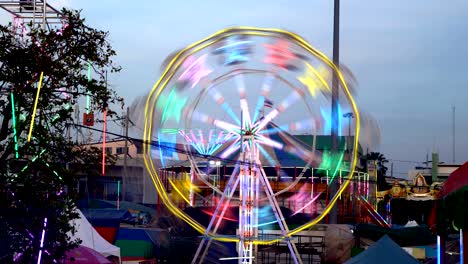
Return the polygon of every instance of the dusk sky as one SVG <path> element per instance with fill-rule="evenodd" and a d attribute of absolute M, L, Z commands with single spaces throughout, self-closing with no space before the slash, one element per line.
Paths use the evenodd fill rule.
<path fill-rule="evenodd" d="M 416 0 L 412 1 L 402 0 L 383 1 L 361 0 L 343 0 L 341 6 L 341 22 L 340 61 L 350 68 L 359 81 L 357 101 L 359 108 L 371 114 L 380 124 L 383 142 L 377 149 L 390 159 L 408 161 L 424 161 L 427 153 L 434 149 L 440 152 L 440 160 L 450 163 L 452 159 L 451 107 L 456 106 L 456 163 L 468 161 L 468 65 L 468 0 Z M 332 50 L 333 0 L 299 1 L 216 1 L 212 0 L 192 1 L 163 1 L 57 0 L 49 1 L 59 8 L 64 5 L 76 9 L 83 9 L 82 13 L 89 25 L 110 32 L 110 39 L 118 54 L 115 61 L 123 67 L 121 73 L 111 77 L 110 82 L 128 104 L 138 95 L 146 95 L 158 78 L 160 64 L 169 53 L 207 36 L 225 27 L 234 26 L 272 27 L 289 30 L 300 35 L 331 58 Z M 415 162 L 395 162 L 396 169 L 395 176 L 403 176 Z M 9 14 L 1 12 L 2 22 L 9 21 Z"/>

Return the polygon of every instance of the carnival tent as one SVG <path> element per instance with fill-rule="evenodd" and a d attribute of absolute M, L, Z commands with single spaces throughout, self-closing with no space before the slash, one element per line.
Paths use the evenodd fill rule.
<path fill-rule="evenodd" d="M 417 264 L 421 263 L 410 255 L 390 238 L 389 236 L 385 235 L 379 240 L 365 251 L 354 257 L 345 262 L 345 264 L 353 264 L 357 263 L 364 264 L 372 264 L 376 263 L 383 264 L 392 264 L 396 263 L 403 264 Z"/>
<path fill-rule="evenodd" d="M 442 234 L 453 228 L 456 230 L 460 229 L 466 230 L 468 227 L 468 210 L 466 210 L 468 203 L 468 162 L 467 162 L 450 174 L 448 178 L 444 183 L 440 192 L 437 207 L 437 208 L 433 210 L 438 212 L 432 215 L 437 215 L 436 219 L 432 218 L 430 222 L 434 225 L 435 219 L 437 223 L 437 230 L 438 234 Z"/>
<path fill-rule="evenodd" d="M 74 224 L 76 228 L 77 232 L 71 236 L 72 240 L 79 239 L 82 241 L 81 245 L 92 249 L 100 253 L 105 257 L 112 256 L 116 256 L 120 258 L 120 248 L 111 244 L 102 237 L 93 227 L 87 219 L 79 209 L 77 209 L 80 218 L 72 220 L 72 224 Z"/>
<path fill-rule="evenodd" d="M 464 187 L 468 187 L 468 162 L 466 162 L 460 167 L 451 173 L 447 180 L 444 183 L 442 189 L 439 194 L 439 198 L 443 198 L 450 194 L 463 189 Z"/>
<path fill-rule="evenodd" d="M 71 250 L 67 252 L 66 257 L 64 264 L 88 264 L 92 263 L 97 264 L 111 264 L 113 263 L 98 252 L 90 248 L 83 246 L 78 246 L 78 247 Z"/>

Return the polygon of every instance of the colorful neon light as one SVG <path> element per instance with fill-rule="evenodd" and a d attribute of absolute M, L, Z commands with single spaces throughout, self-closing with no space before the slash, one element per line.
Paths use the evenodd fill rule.
<path fill-rule="evenodd" d="M 265 63 L 271 64 L 284 69 L 290 69 L 292 66 L 291 62 L 298 57 L 289 50 L 289 43 L 283 39 L 279 39 L 275 44 L 265 44 L 266 52 L 267 54 L 264 60 Z"/>
<path fill-rule="evenodd" d="M 27 141 L 30 142 L 32 134 L 34 123 L 35 118 L 36 114 L 38 101 L 41 87 L 42 85 L 43 76 L 43 72 L 41 72 L 36 96 L 31 121 L 28 137 Z"/>
<path fill-rule="evenodd" d="M 179 123 L 182 112 L 182 109 L 185 105 L 187 101 L 187 98 L 179 98 L 176 92 L 176 89 L 173 89 L 169 94 L 166 99 L 161 100 L 159 104 L 157 106 L 162 112 L 161 123 L 164 124 L 167 120 L 171 119 L 175 119 L 177 123 L 178 121 Z"/>
<path fill-rule="evenodd" d="M 441 238 L 438 234 L 437 239 L 437 264 L 441 264 L 442 263 L 441 254 Z"/>
<path fill-rule="evenodd" d="M 320 91 L 331 92 L 331 90 L 327 83 L 320 73 L 311 65 L 307 62 L 304 64 L 306 65 L 306 69 L 302 76 L 298 76 L 298 80 L 305 85 L 314 99 L 317 95 L 317 90 Z"/>
<path fill-rule="evenodd" d="M 194 147 L 196 151 L 200 154 L 207 155 L 212 155 L 225 144 L 225 142 L 231 139 L 235 135 L 231 133 L 227 133 L 223 138 L 223 131 L 220 132 L 218 138 L 214 139 L 212 138 L 213 130 L 209 130 L 208 142 L 203 139 L 203 132 L 199 129 L 199 140 L 194 134 L 192 129 L 189 133 L 192 137 L 191 139 L 183 130 L 179 130 L 179 134 L 185 139 L 187 143 Z"/>
<path fill-rule="evenodd" d="M 463 231 L 461 228 L 459 231 L 459 235 L 460 251 L 460 264 L 464 264 L 464 247 L 463 238 L 464 240 L 463 235 Z"/>
<path fill-rule="evenodd" d="M 14 139 L 15 147 L 14 146 L 15 152 L 15 158 L 19 158 L 18 147 L 17 133 L 16 126 L 16 117 L 15 108 L 14 95 L 12 91 L 11 96 L 12 114 L 12 123 L 14 135 Z"/>
<path fill-rule="evenodd" d="M 199 82 L 201 79 L 209 75 L 212 71 L 204 66 L 204 63 L 206 59 L 207 55 L 206 54 L 196 59 L 192 56 L 190 56 L 184 61 L 183 65 L 186 69 L 181 75 L 179 78 L 179 81 L 188 82 L 191 86 L 191 88 L 195 87 Z"/>
<path fill-rule="evenodd" d="M 213 54 L 225 54 L 225 58 L 224 65 L 228 66 L 248 62 L 249 60 L 248 54 L 251 53 L 251 49 L 252 41 L 241 40 L 239 36 L 234 36 L 227 38 L 226 45 L 220 47 L 214 50 Z"/>

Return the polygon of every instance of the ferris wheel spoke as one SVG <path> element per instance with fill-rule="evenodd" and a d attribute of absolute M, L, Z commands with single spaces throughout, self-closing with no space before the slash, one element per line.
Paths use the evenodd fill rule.
<path fill-rule="evenodd" d="M 320 192 L 312 198 L 309 202 L 292 214 L 290 215 L 293 216 L 297 214 L 315 202 L 317 199 L 322 193 L 323 192 Z M 303 200 L 302 198 L 301 200 Z"/>
<path fill-rule="evenodd" d="M 184 131 L 180 130 L 179 129 L 179 134 L 183 137 L 188 144 L 194 147 L 197 152 L 202 153 L 202 151 L 197 143 L 192 140 Z"/>
<path fill-rule="evenodd" d="M 217 104 L 220 105 L 223 110 L 239 125 L 240 125 L 240 121 L 238 117 L 234 112 L 231 107 L 226 101 L 224 96 L 223 96 L 219 90 L 214 87 L 212 87 L 209 92 L 210 95 Z"/>
<path fill-rule="evenodd" d="M 281 131 L 286 131 L 295 132 L 302 131 L 310 129 L 318 129 L 319 125 L 318 121 L 316 119 L 312 118 L 308 118 L 300 121 L 292 122 L 288 124 L 284 124 L 260 131 L 257 133 L 264 135 L 275 134 Z"/>
<path fill-rule="evenodd" d="M 272 83 L 274 79 L 274 76 L 270 74 L 265 77 L 262 84 L 262 89 L 261 93 L 262 93 L 257 102 L 257 103 L 253 118 L 253 122 L 256 122 L 258 117 L 259 117 L 261 110 L 264 106 L 265 104 L 265 100 L 268 98 L 270 90 L 271 90 Z"/>
<path fill-rule="evenodd" d="M 221 153 L 220 158 L 224 159 L 226 158 L 233 153 L 239 149 L 240 149 L 240 138 L 238 138 L 234 140 L 234 142 Z"/>
<path fill-rule="evenodd" d="M 281 103 L 280 106 L 277 107 L 265 116 L 265 118 L 261 119 L 254 124 L 255 129 L 254 132 L 257 132 L 261 130 L 270 122 L 275 118 L 281 113 L 285 111 L 299 99 L 301 98 L 301 94 L 296 90 L 295 90 L 289 94 Z"/>
<path fill-rule="evenodd" d="M 261 135 L 256 135 L 255 138 L 257 143 L 258 143 L 272 147 L 279 149 L 281 149 L 283 148 L 283 144 L 277 141 L 271 139 L 265 136 Z"/>
<path fill-rule="evenodd" d="M 236 75 L 234 78 L 235 80 L 240 99 L 240 106 L 242 113 L 242 120 L 243 124 L 241 124 L 242 129 L 249 129 L 252 125 L 251 118 L 248 106 L 248 102 L 246 96 L 245 85 L 244 78 L 240 75 Z"/>
<path fill-rule="evenodd" d="M 217 127 L 227 131 L 235 134 L 239 134 L 240 132 L 240 127 L 231 123 L 216 119 L 204 113 L 198 111 L 194 111 L 193 114 L 193 119 L 210 125 L 214 125 Z"/>

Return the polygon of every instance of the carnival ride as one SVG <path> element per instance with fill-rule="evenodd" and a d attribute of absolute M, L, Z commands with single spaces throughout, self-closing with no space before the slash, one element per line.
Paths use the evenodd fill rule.
<path fill-rule="evenodd" d="M 155 149 L 144 144 L 144 160 L 158 194 L 169 210 L 204 235 L 192 263 L 202 261 L 213 239 L 226 242 L 237 242 L 239 263 L 252 263 L 257 245 L 285 241 L 296 264 L 302 262 L 292 236 L 303 230 L 311 227 L 325 217 L 352 179 L 357 155 L 359 131 L 359 113 L 343 77 L 336 66 L 325 56 L 297 35 L 284 30 L 247 27 L 238 27 L 222 30 L 181 50 L 172 59 L 148 97 L 145 112 L 144 141 L 151 141 L 156 137 L 161 147 Z M 297 139 L 294 134 L 312 134 L 315 140 L 316 135 L 329 133 L 330 125 L 329 101 L 331 90 L 329 83 L 333 75 L 338 79 L 341 99 L 340 108 L 352 112 L 356 120 L 352 149 L 348 156 L 349 163 L 348 176 L 339 178 L 343 181 L 322 212 L 310 221 L 291 230 L 286 222 L 277 200 L 278 196 L 295 187 L 308 170 L 325 166 L 330 173 L 327 183 L 339 180 L 337 176 L 344 154 L 316 150 L 315 143 L 308 145 Z M 182 201 L 191 207 L 200 185 L 193 185 L 196 180 L 213 191 L 213 197 L 218 202 L 208 225 L 204 226 L 193 219 L 178 207 L 178 203 Z M 265 167 L 281 168 L 282 164 L 276 157 L 280 153 L 293 158 L 295 162 L 300 162 L 302 171 L 281 190 L 272 188 Z M 169 179 L 170 193 L 158 170 L 170 166 L 179 155 L 185 155 L 189 163 L 185 184 L 177 184 Z M 281 231 L 281 237 L 265 239 L 259 236 L 258 229 L 262 224 L 260 214 L 264 210 L 270 211 Z M 218 230 L 225 217 L 226 209 L 231 206 L 239 207 L 238 228 L 235 235 L 218 234 Z M 221 163 L 230 165 L 233 169 L 226 183 L 221 186 L 220 181 L 209 177 L 212 171 L 220 168 Z M 313 203 L 320 193 L 311 196 L 305 193 L 297 196 Z M 176 147 L 182 147 L 185 153 L 170 153 Z"/>

